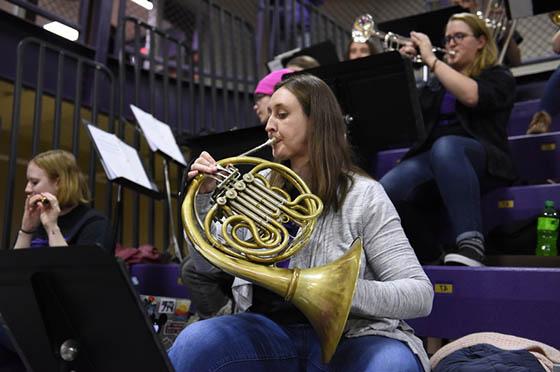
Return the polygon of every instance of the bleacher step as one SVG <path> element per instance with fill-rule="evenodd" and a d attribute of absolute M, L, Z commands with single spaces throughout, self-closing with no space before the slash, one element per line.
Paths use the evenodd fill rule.
<path fill-rule="evenodd" d="M 406 321 L 414 328 L 417 335 L 450 339 L 454 339 L 476 332 L 498 332 L 528 338 L 546 343 L 556 348 L 560 347 L 560 316 L 560 297 L 557 292 L 560 287 L 560 268 L 534 268 L 488 267 L 479 268 L 438 266 L 423 266 L 434 287 L 435 295 L 432 313 L 428 317 L 409 320 Z"/>

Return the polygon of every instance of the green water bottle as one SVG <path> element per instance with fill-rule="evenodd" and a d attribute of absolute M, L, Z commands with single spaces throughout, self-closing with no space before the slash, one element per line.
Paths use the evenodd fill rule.
<path fill-rule="evenodd" d="M 557 256 L 557 242 L 559 222 L 558 214 L 554 207 L 554 202 L 548 199 L 545 203 L 543 214 L 538 217 L 537 228 L 537 239 L 536 256 Z"/>

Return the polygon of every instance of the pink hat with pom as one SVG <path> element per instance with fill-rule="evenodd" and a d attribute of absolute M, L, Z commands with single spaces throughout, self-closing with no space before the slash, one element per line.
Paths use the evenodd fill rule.
<path fill-rule="evenodd" d="M 283 75 L 294 72 L 293 70 L 285 68 L 286 69 L 277 70 L 270 73 L 261 79 L 257 85 L 255 89 L 255 94 L 262 94 L 270 96 L 274 93 L 274 89 L 277 83 L 282 80 Z"/>

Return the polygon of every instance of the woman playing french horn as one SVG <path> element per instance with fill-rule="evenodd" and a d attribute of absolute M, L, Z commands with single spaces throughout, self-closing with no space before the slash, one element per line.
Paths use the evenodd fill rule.
<path fill-rule="evenodd" d="M 440 224 L 442 204 L 453 228 L 457 251 L 448 253 L 444 258 L 444 264 L 479 266 L 483 264 L 485 250 L 482 229 L 480 205 L 481 192 L 515 179 L 509 148 L 506 127 L 513 106 L 515 91 L 515 80 L 508 69 L 497 63 L 496 46 L 483 20 L 471 13 L 459 13 L 450 17 L 446 27 L 444 40 L 446 49 L 453 51 L 453 55 L 447 55 L 446 61 L 440 60 L 433 53 L 430 39 L 423 33 L 411 32 L 412 43 L 400 49 L 403 54 L 415 55 L 417 46 L 423 60 L 432 70 L 432 78 L 420 91 L 420 102 L 427 134 L 415 143 L 399 164 L 383 177 L 380 181 L 399 212 L 406 232 L 421 262 L 425 263 L 434 261 L 441 255 L 434 237 L 441 236 Z"/>
<path fill-rule="evenodd" d="M 309 185 L 310 190 L 322 200 L 324 208 L 311 235 L 309 243 L 283 264 L 291 268 L 305 268 L 322 266 L 345 255 L 355 238 L 361 237 L 363 242 L 361 265 L 345 331 L 329 364 L 323 363 L 318 338 L 306 319 L 297 309 L 277 295 L 258 286 L 236 279 L 233 288 L 238 314 L 215 317 L 194 323 L 183 330 L 169 351 L 170 358 L 177 371 L 331 371 L 429 371 L 429 363 L 421 342 L 402 319 L 422 317 L 430 313 L 433 299 L 433 290 L 401 227 L 398 215 L 380 184 L 365 175 L 353 165 L 342 114 L 334 95 L 324 82 L 310 75 L 297 75 L 280 82 L 269 104 L 270 117 L 265 128 L 269 137 L 274 139 L 273 154 L 276 160 L 287 165 Z M 215 175 L 220 171 L 210 153 L 203 152 L 191 167 L 190 178 L 200 174 Z M 199 191 L 197 203 L 201 209 L 208 208 L 210 194 L 217 185 L 208 177 Z M 190 247 L 198 270 L 210 270 L 210 265 Z"/>

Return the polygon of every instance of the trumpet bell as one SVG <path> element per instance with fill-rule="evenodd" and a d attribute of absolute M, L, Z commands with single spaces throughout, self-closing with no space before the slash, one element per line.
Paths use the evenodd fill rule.
<path fill-rule="evenodd" d="M 367 42 L 375 32 L 375 23 L 372 16 L 366 13 L 361 15 L 356 18 L 353 24 L 352 31 L 352 39 L 354 42 L 363 43 Z"/>
<path fill-rule="evenodd" d="M 549 17 L 552 23 L 557 26 L 560 27 L 560 10 L 559 10 L 549 13 Z"/>

